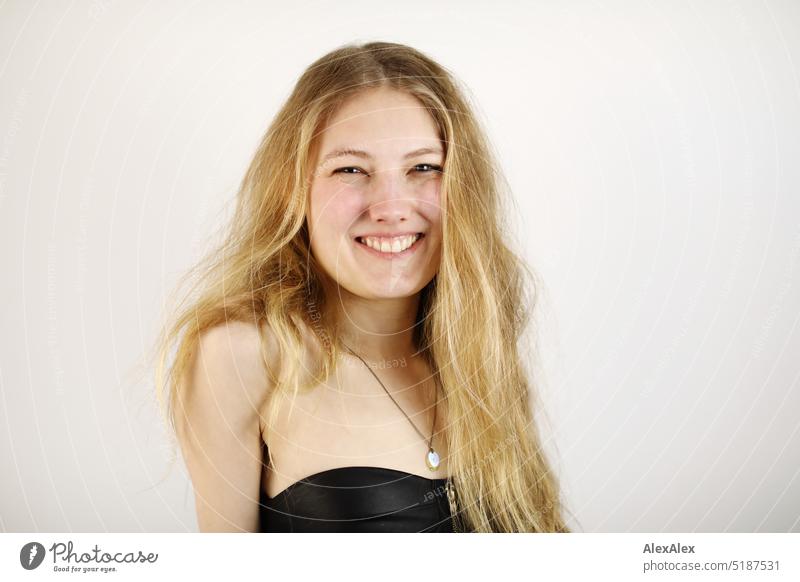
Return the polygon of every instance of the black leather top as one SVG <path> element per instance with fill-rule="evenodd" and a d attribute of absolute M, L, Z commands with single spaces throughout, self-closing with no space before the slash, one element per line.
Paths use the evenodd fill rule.
<path fill-rule="evenodd" d="M 447 478 L 431 479 L 398 470 L 378 467 L 353 466 L 336 468 L 311 475 L 291 485 L 272 499 L 267 496 L 262 485 L 261 493 L 260 532 L 453 532 L 453 525 L 445 488 Z"/>

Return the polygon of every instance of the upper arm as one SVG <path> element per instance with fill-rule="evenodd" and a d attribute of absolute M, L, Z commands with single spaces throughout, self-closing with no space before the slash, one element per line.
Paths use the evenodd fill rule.
<path fill-rule="evenodd" d="M 260 335 L 255 325 L 241 322 L 228 322 L 205 331 L 200 337 L 175 413 L 176 432 L 193 485 L 199 530 L 204 531 L 258 531 L 259 502 L 263 457 L 259 412 L 269 389 L 266 370 L 260 348 Z"/>

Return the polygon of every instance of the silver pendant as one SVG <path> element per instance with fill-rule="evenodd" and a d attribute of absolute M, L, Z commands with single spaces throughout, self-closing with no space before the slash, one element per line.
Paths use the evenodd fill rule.
<path fill-rule="evenodd" d="M 436 453 L 432 447 L 427 454 L 426 459 L 426 463 L 429 469 L 433 471 L 437 469 L 440 463 L 440 459 L 438 453 Z"/>

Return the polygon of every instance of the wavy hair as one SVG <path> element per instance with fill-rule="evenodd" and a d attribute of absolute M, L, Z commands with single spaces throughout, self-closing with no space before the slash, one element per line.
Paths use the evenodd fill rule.
<path fill-rule="evenodd" d="M 537 302 L 536 274 L 510 248 L 501 193 L 506 186 L 479 123 L 455 77 L 432 59 L 407 45 L 384 42 L 345 45 L 319 58 L 305 70 L 263 137 L 238 189 L 235 212 L 223 242 L 187 275 L 198 276 L 159 337 L 156 385 L 162 410 L 174 429 L 176 405 L 186 387 L 182 382 L 203 331 L 231 320 L 255 323 L 261 332 L 261 353 L 267 363 L 268 332 L 281 352 L 277 369 L 268 370 L 276 392 L 287 394 L 319 384 L 332 373 L 343 347 L 337 339 L 337 320 L 319 315 L 326 312 L 326 276 L 311 254 L 306 212 L 316 137 L 339 106 L 350 97 L 369 88 L 388 87 L 414 95 L 432 115 L 446 152 L 441 187 L 443 241 L 440 266 L 436 277 L 423 289 L 414 334 L 415 344 L 440 382 L 448 425 L 444 428 L 449 450 L 448 466 L 459 496 L 458 524 L 462 530 L 480 532 L 567 532 L 556 477 L 549 466 L 532 412 L 540 405 L 524 364 L 536 357 L 522 339 Z M 304 384 L 300 371 L 304 345 L 302 325 L 312 329 L 324 347 L 318 367 Z M 169 352 L 177 344 L 174 360 L 165 378 Z"/>

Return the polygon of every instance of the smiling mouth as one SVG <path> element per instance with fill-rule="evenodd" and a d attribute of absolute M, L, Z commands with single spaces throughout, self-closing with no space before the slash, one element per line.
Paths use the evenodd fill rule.
<path fill-rule="evenodd" d="M 406 237 L 387 238 L 369 237 L 355 237 L 355 241 L 360 247 L 376 256 L 384 258 L 395 258 L 404 257 L 414 252 L 422 243 L 425 237 L 424 233 L 417 233 L 414 235 L 410 235 Z"/>

